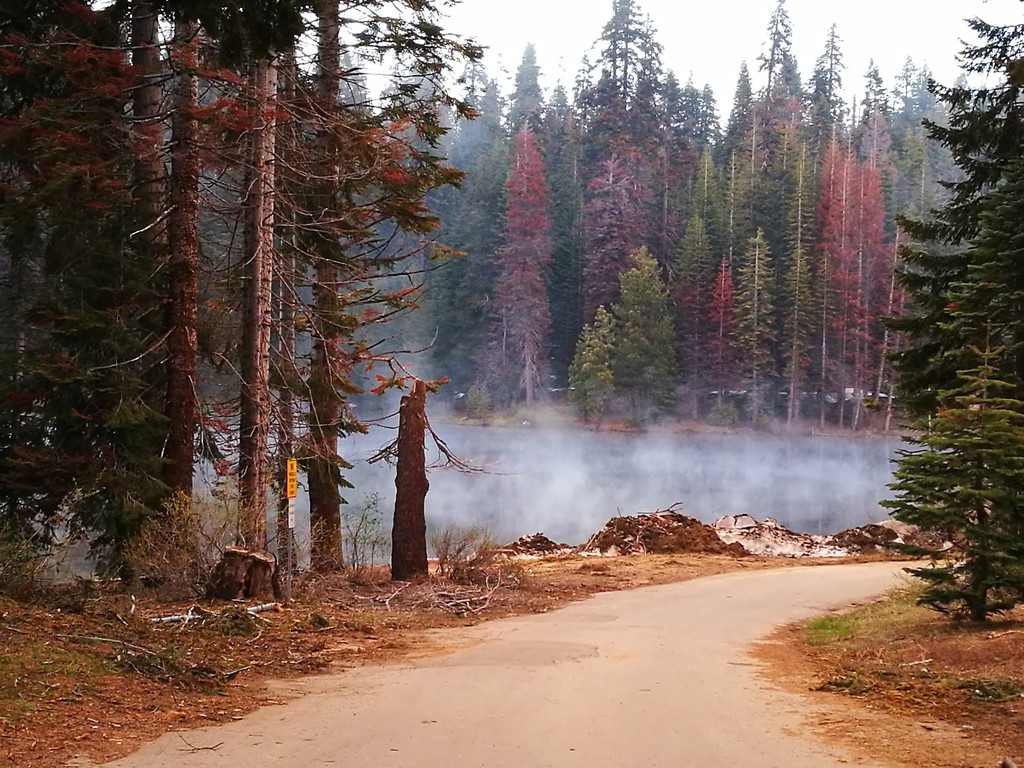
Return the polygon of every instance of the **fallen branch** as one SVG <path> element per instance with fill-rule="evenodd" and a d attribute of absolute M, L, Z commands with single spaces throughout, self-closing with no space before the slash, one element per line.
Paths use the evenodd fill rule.
<path fill-rule="evenodd" d="M 87 642 L 99 642 L 117 644 L 129 650 L 154 656 L 158 656 L 158 654 L 146 648 L 114 638 L 110 638 L 67 634 L 58 634 L 56 637 L 73 640 L 79 640 Z"/>
<path fill-rule="evenodd" d="M 251 665 L 247 665 L 231 671 L 223 673 L 223 677 L 225 681 L 230 681 L 234 679 L 240 673 L 251 669 Z"/>
<path fill-rule="evenodd" d="M 279 613 L 283 611 L 280 603 L 272 602 L 249 607 L 245 610 L 249 613 L 255 615 L 260 613 L 273 611 Z"/>
<path fill-rule="evenodd" d="M 25 632 L 15 627 L 6 624 L 0 625 L 0 626 L 9 631 L 15 633 L 23 635 L 28 634 Z"/>
<path fill-rule="evenodd" d="M 199 746 L 201 747 L 194 746 L 189 742 L 179 733 L 178 736 L 187 746 L 189 750 L 178 750 L 181 751 L 197 752 L 202 751 L 214 751 L 221 747 L 224 742 L 220 742 L 214 745 L 208 746 Z"/>

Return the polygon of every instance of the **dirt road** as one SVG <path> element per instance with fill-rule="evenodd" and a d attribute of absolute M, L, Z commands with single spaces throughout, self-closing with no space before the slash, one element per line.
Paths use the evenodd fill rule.
<path fill-rule="evenodd" d="M 274 766 L 373 766 L 377 768 L 538 768 L 542 766 L 717 768 L 813 768 L 858 760 L 818 741 L 801 725 L 811 706 L 800 697 L 773 690 L 761 681 L 745 649 L 775 626 L 877 595 L 896 583 L 900 564 L 870 564 L 741 572 L 676 584 L 601 595 L 553 613 L 499 621 L 439 635 L 439 642 L 458 645 L 461 650 L 395 666 L 360 669 L 288 685 L 290 691 L 306 694 L 228 725 L 162 737 L 134 755 L 108 765 L 126 768 Z"/>

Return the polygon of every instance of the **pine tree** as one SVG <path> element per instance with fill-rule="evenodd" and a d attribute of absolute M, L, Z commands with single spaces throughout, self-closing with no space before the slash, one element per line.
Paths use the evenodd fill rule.
<path fill-rule="evenodd" d="M 842 125 L 844 116 L 844 108 L 842 92 L 842 72 L 844 68 L 840 46 L 842 42 L 833 23 L 830 29 L 822 55 L 817 59 L 811 79 L 810 92 L 810 104 L 808 125 L 813 157 L 819 160 L 823 157 L 826 147 L 836 128 Z"/>
<path fill-rule="evenodd" d="M 978 47 L 966 49 L 962 55 L 967 72 L 987 73 L 1004 72 L 1005 77 L 979 89 L 962 84 L 951 88 L 935 87 L 936 96 L 949 108 L 948 125 L 926 119 L 925 124 L 930 137 L 949 150 L 963 177 L 947 185 L 950 201 L 925 222 L 903 218 L 899 223 L 909 236 L 925 246 L 903 248 L 901 255 L 907 267 L 899 274 L 912 309 L 906 316 L 889 322 L 891 327 L 906 334 L 907 345 L 895 358 L 900 380 L 898 392 L 903 409 L 916 416 L 935 412 L 937 391 L 952 389 L 957 382 L 957 371 L 964 369 L 959 354 L 970 345 L 959 334 L 957 324 L 950 322 L 949 293 L 953 285 L 964 280 L 971 264 L 968 251 L 950 252 L 954 248 L 976 236 L 980 227 L 984 191 L 1000 183 L 1010 163 L 1020 156 L 1024 141 L 1024 101 L 1021 97 L 1024 83 L 1014 63 L 1020 60 L 1024 43 L 1024 25 L 993 26 L 977 20 L 969 23 L 984 41 Z"/>
<path fill-rule="evenodd" d="M 610 306 L 619 297 L 619 275 L 629 268 L 631 254 L 641 247 L 647 230 L 642 205 L 646 200 L 643 189 L 625 162 L 615 155 L 602 163 L 601 173 L 588 187 L 591 197 L 584 209 L 584 254 L 583 279 L 584 317 L 589 319 L 599 305 Z"/>
<path fill-rule="evenodd" d="M 736 322 L 736 311 L 733 285 L 727 259 L 723 258 L 719 266 L 712 291 L 707 306 L 709 334 L 708 339 L 708 374 L 716 392 L 716 411 L 721 412 L 724 406 L 726 393 L 735 387 L 738 377 L 737 353 L 735 332 Z"/>
<path fill-rule="evenodd" d="M 160 388 L 160 350 L 165 331 L 158 311 L 167 286 L 154 269 L 154 254 L 144 238 L 131 236 L 151 224 L 133 182 L 149 146 L 130 115 L 130 95 L 138 79 L 121 48 L 117 20 L 80 2 L 40 6 L 36 15 L 0 20 L 0 165 L 4 168 L 0 196 L 0 537 L 46 545 L 57 535 L 86 532 L 103 571 L 122 572 L 124 547 L 147 520 L 157 514 L 166 492 L 162 451 L 167 428 Z"/>
<path fill-rule="evenodd" d="M 593 322 L 584 326 L 568 373 L 569 399 L 583 414 L 585 421 L 604 412 L 607 402 L 614 390 L 614 380 L 612 368 L 612 355 L 615 338 L 614 317 L 601 305 L 596 312 Z"/>
<path fill-rule="evenodd" d="M 555 91 L 545 119 L 542 140 L 550 195 L 548 216 L 551 222 L 552 263 L 549 272 L 548 294 L 551 317 L 551 350 L 552 372 L 561 383 L 565 381 L 582 323 L 582 245 L 580 227 L 583 202 L 583 188 L 579 163 L 579 129 L 574 108 L 570 105 L 564 89 L 559 87 Z"/>
<path fill-rule="evenodd" d="M 1012 394 L 1020 388 L 999 378 L 998 370 L 1012 367 L 1004 357 L 1006 349 L 989 347 L 970 349 L 977 362 L 976 367 L 959 372 L 960 387 L 938 393 L 939 410 L 931 422 L 918 424 L 924 436 L 906 440 L 918 448 L 901 451 L 892 489 L 896 492 L 896 500 L 883 502 L 899 520 L 957 538 L 956 560 L 947 552 L 931 551 L 936 565 L 909 571 L 929 584 L 918 601 L 938 610 L 984 622 L 990 614 L 1007 611 L 1024 598 L 1024 402 Z"/>
<path fill-rule="evenodd" d="M 524 126 L 528 126 L 536 132 L 541 126 L 543 107 L 543 96 L 539 83 L 540 70 L 536 60 L 536 52 L 533 44 L 527 44 L 515 78 L 515 88 L 511 96 L 511 101 L 507 121 L 507 129 L 514 137 Z"/>
<path fill-rule="evenodd" d="M 615 321 L 615 339 L 612 362 L 616 390 L 629 396 L 633 417 L 639 422 L 647 420 L 655 409 L 669 408 L 674 399 L 674 384 L 676 372 L 673 322 L 668 310 L 668 293 L 659 275 L 656 262 L 644 249 L 630 256 L 631 268 L 619 276 L 621 299 L 611 308 Z"/>
<path fill-rule="evenodd" d="M 1024 427 L 1024 353 L 1024 272 L 1021 268 L 1022 214 L 1024 210 L 1024 165 L 1019 161 L 1024 133 L 1020 119 L 1024 25 L 1000 28 L 975 21 L 971 24 L 986 42 L 962 55 L 970 72 L 1004 71 L 1005 80 L 977 91 L 965 86 L 937 91 L 951 109 L 948 128 L 929 123 L 929 133 L 949 147 L 963 172 L 962 180 L 949 184 L 952 199 L 928 222 L 903 222 L 926 247 L 901 251 L 910 267 L 900 275 L 914 310 L 909 317 L 889 321 L 890 327 L 908 332 L 912 346 L 896 358 L 902 376 L 899 389 L 907 409 L 918 417 L 924 436 L 916 440 L 921 449 L 903 452 L 896 475 L 897 499 L 889 504 L 896 516 L 960 540 L 959 560 L 916 572 L 932 584 L 922 599 L 940 610 L 961 611 L 978 621 L 1018 603 L 1024 594 L 1024 517 L 1021 504 L 1024 488 Z M 966 241 L 970 246 L 952 253 L 934 244 L 959 246 Z"/>
<path fill-rule="evenodd" d="M 688 383 L 694 419 L 698 418 L 699 397 L 706 369 L 707 338 L 708 334 L 706 308 L 713 283 L 713 271 L 714 265 L 709 240 L 701 218 L 694 216 L 690 221 L 677 254 L 674 266 L 673 295 L 677 309 L 678 355 L 681 370 Z"/>
<path fill-rule="evenodd" d="M 508 367 L 514 374 L 514 382 L 506 382 L 516 398 L 522 391 L 527 405 L 533 404 L 537 385 L 547 377 L 546 353 L 550 319 L 545 288 L 545 271 L 550 262 L 549 222 L 546 215 L 548 195 L 543 166 L 533 132 L 525 125 L 516 136 L 505 189 L 508 202 L 505 231 L 505 246 L 501 253 L 501 273 L 497 281 L 495 310 L 496 352 L 493 365 L 500 371 Z"/>
<path fill-rule="evenodd" d="M 742 154 L 745 146 L 745 139 L 752 126 L 753 104 L 753 90 L 747 65 L 744 61 L 740 68 L 731 111 L 722 140 L 716 147 L 717 152 L 716 157 L 717 163 L 723 167 L 728 167 L 734 154 Z"/>
<path fill-rule="evenodd" d="M 773 326 L 774 298 L 774 277 L 771 259 L 762 231 L 758 230 L 757 235 L 750 240 L 748 248 L 737 271 L 736 312 L 736 325 L 739 354 L 743 371 L 749 382 L 751 419 L 756 425 L 762 420 L 763 400 L 762 386 L 775 373 L 772 369 L 772 347 L 775 337 Z"/>
<path fill-rule="evenodd" d="M 800 415 L 800 396 L 806 376 L 815 321 L 812 273 L 809 259 L 811 238 L 810 220 L 812 215 L 811 177 L 806 145 L 802 145 L 800 157 L 795 170 L 796 186 L 791 207 L 792 220 L 790 229 L 792 236 L 788 265 L 782 279 L 779 305 L 782 311 L 780 330 L 784 373 L 788 385 L 787 408 L 787 421 L 791 423 Z"/>

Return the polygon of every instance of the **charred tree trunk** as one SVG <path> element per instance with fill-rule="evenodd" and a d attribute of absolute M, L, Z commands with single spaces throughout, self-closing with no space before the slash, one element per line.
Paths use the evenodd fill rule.
<path fill-rule="evenodd" d="M 311 564 L 314 571 L 328 571 L 341 565 L 339 465 L 337 458 L 341 401 L 337 388 L 341 365 L 338 346 L 341 335 L 339 320 L 338 267 L 334 252 L 337 246 L 325 233 L 313 233 L 315 252 L 313 312 L 313 343 L 310 378 L 310 441 L 312 452 L 307 469 L 310 502 Z M 338 109 L 339 66 L 340 58 L 338 0 L 319 0 L 316 7 L 319 27 L 317 83 L 317 102 L 324 124 L 321 128 L 321 142 L 326 163 L 317 182 L 325 199 L 324 210 L 333 209 L 329 202 L 335 194 L 332 182 L 338 175 L 331 144 L 331 122 Z"/>
<path fill-rule="evenodd" d="M 414 379 L 412 391 L 401 398 L 399 430 L 397 444 L 396 497 L 392 535 L 392 579 L 404 581 L 427 573 L 426 531 L 424 508 L 424 500 L 429 487 L 426 476 L 424 444 L 426 425 L 425 406 L 426 386 L 420 379 Z"/>
<path fill-rule="evenodd" d="M 247 546 L 262 549 L 266 546 L 267 447 L 270 417 L 269 358 L 271 316 L 271 278 L 273 254 L 275 118 L 276 66 L 270 59 L 260 59 L 253 66 L 253 136 L 246 211 L 246 236 L 247 274 L 245 286 L 241 371 L 242 377 L 239 437 L 239 541 Z"/>
<path fill-rule="evenodd" d="M 174 56 L 176 72 L 174 80 L 170 191 L 170 210 L 168 216 L 170 256 L 169 336 L 168 341 L 166 412 L 170 424 L 166 452 L 166 481 L 172 490 L 179 490 L 191 497 L 193 475 L 194 439 L 197 422 L 195 382 L 197 351 L 196 319 L 197 315 L 198 224 L 198 189 L 199 165 L 196 116 L 198 87 L 195 72 L 197 64 L 198 30 L 196 24 L 179 22 L 175 27 Z"/>

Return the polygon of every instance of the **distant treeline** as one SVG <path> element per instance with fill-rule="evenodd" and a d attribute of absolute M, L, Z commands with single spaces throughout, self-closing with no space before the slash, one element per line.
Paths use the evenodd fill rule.
<path fill-rule="evenodd" d="M 533 47 L 526 49 L 510 95 L 476 62 L 464 73 L 478 118 L 457 123 L 446 139 L 449 161 L 468 175 L 461 189 L 436 191 L 429 198 L 442 223 L 441 241 L 462 254 L 430 272 L 426 284 L 427 313 L 420 315 L 440 373 L 495 405 L 505 406 L 566 390 L 585 413 L 613 409 L 642 421 L 659 411 L 712 420 L 812 419 L 856 429 L 890 423 L 894 379 L 885 356 L 902 342 L 878 320 L 902 312 L 903 294 L 893 279 L 898 243 L 907 239 L 893 221 L 897 213 L 922 218 L 943 201 L 940 181 L 957 173 L 945 148 L 927 142 L 922 120 L 943 122 L 944 112 L 928 89 L 929 71 L 909 60 L 888 87 L 873 63 L 866 75 L 863 95 L 846 104 L 841 39 L 833 25 L 809 78 L 803 79 L 791 51 L 791 28 L 783 0 L 769 18 L 765 47 L 752 73 L 744 63 L 724 126 L 711 88 L 681 83 L 663 67 L 656 32 L 635 0 L 615 0 L 592 62 L 584 61 L 575 83 L 544 94 Z"/>

